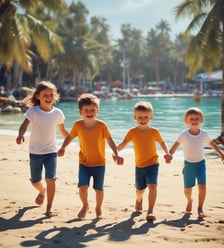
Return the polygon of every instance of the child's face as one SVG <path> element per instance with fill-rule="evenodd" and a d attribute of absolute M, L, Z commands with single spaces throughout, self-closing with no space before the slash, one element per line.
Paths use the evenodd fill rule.
<path fill-rule="evenodd" d="M 55 102 L 55 93 L 53 89 L 51 89 L 47 88 L 43 90 L 35 97 L 40 101 L 40 106 L 42 109 L 47 111 L 52 109 L 52 106 Z"/>
<path fill-rule="evenodd" d="M 134 115 L 134 119 L 135 119 L 138 125 L 138 126 L 145 127 L 143 126 L 148 126 L 148 125 L 152 119 L 153 117 L 151 112 L 149 111 L 135 111 Z"/>
<path fill-rule="evenodd" d="M 193 128 L 195 129 L 200 128 L 200 126 L 202 123 L 203 122 L 201 116 L 196 114 L 192 114 L 188 116 L 187 115 L 185 122 L 187 124 L 189 128 Z"/>
<path fill-rule="evenodd" d="M 88 121 L 92 120 L 96 120 L 95 119 L 98 113 L 98 108 L 95 104 L 92 104 L 88 105 L 84 105 L 80 111 L 80 115 L 82 116 L 84 120 L 88 120 Z"/>

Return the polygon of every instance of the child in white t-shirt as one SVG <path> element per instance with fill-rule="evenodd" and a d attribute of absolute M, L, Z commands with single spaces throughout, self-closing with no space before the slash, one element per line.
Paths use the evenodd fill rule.
<path fill-rule="evenodd" d="M 184 193 L 187 200 L 186 212 L 191 214 L 192 208 L 192 189 L 195 185 L 197 178 L 198 188 L 198 195 L 199 193 L 198 202 L 198 217 L 203 218 L 207 216 L 203 211 L 203 206 L 206 194 L 206 165 L 204 157 L 204 143 L 206 143 L 220 155 L 223 162 L 224 160 L 224 155 L 217 145 L 210 138 L 207 132 L 199 127 L 204 121 L 203 112 L 198 108 L 193 107 L 188 109 L 185 114 L 184 119 L 185 124 L 188 126 L 188 129 L 181 132 L 176 141 L 173 145 L 170 150 L 170 155 L 165 155 L 169 162 L 169 156 L 171 157 L 175 152 L 179 145 L 183 145 L 184 163 L 183 173 L 184 181 Z"/>
<path fill-rule="evenodd" d="M 47 199 L 46 216 L 49 217 L 57 216 L 56 212 L 52 210 L 52 206 L 55 193 L 56 168 L 57 160 L 56 133 L 56 129 L 58 128 L 62 136 L 66 137 L 68 133 L 64 125 L 64 115 L 60 109 L 54 107 L 55 102 L 58 100 L 59 96 L 55 85 L 50 82 L 42 81 L 37 86 L 25 99 L 26 103 L 30 107 L 25 114 L 25 118 L 19 129 L 19 133 L 15 143 L 20 144 L 24 142 L 24 135 L 29 125 L 31 125 L 31 130 L 29 146 L 30 168 L 31 178 L 31 182 L 34 188 L 38 190 L 38 194 L 34 202 L 38 205 L 42 205 L 44 201 L 46 191 Z M 46 190 L 44 184 L 42 182 L 42 172 L 44 166 L 45 168 L 45 174 Z"/>

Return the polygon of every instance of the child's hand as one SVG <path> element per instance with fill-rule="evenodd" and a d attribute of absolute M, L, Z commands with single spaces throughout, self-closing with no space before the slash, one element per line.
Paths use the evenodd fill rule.
<path fill-rule="evenodd" d="M 166 163 L 170 163 L 172 159 L 172 155 L 170 154 L 165 154 L 164 157 Z"/>
<path fill-rule="evenodd" d="M 115 163 L 117 163 L 117 165 L 123 165 L 124 160 L 123 157 L 117 156 L 114 154 L 112 154 L 112 157 Z"/>
<path fill-rule="evenodd" d="M 23 143 L 25 139 L 24 140 L 24 136 L 18 136 L 16 140 L 17 145 L 18 144 L 22 144 Z"/>
<path fill-rule="evenodd" d="M 58 156 L 64 156 L 65 149 L 64 148 L 60 148 L 57 153 Z"/>
<path fill-rule="evenodd" d="M 117 165 L 123 165 L 124 161 L 123 157 L 119 157 L 118 155 L 117 160 Z"/>

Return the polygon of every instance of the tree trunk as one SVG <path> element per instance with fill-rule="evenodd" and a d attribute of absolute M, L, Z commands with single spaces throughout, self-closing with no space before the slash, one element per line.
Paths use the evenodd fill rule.
<path fill-rule="evenodd" d="M 221 53 L 221 57 L 222 73 L 222 89 L 221 106 L 221 133 L 219 137 L 214 140 L 217 144 L 223 144 L 224 146 L 224 18 L 223 16 L 222 27 L 222 38 Z"/>
<path fill-rule="evenodd" d="M 45 78 L 47 79 L 45 80 L 51 81 L 53 76 L 53 64 L 51 60 L 49 60 L 47 64 L 47 69 Z"/>
<path fill-rule="evenodd" d="M 155 65 L 155 69 L 156 83 L 159 83 L 160 79 L 160 73 L 159 71 L 160 67 L 159 69 L 160 65 L 159 58 L 156 58 Z"/>
<path fill-rule="evenodd" d="M 59 70 L 58 81 L 58 86 L 57 84 L 58 89 L 62 89 L 63 87 L 64 78 L 65 78 L 66 67 L 62 65 Z"/>

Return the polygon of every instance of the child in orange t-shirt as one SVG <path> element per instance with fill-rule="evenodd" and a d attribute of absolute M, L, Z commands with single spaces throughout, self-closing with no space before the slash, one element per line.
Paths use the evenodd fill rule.
<path fill-rule="evenodd" d="M 135 174 L 136 196 L 135 211 L 142 213 L 142 204 L 144 192 L 147 186 L 149 191 L 148 198 L 148 207 L 146 219 L 148 221 L 152 221 L 156 219 L 153 213 L 153 209 L 154 207 L 157 195 L 157 182 L 159 165 L 158 156 L 156 148 L 156 142 L 158 142 L 163 150 L 168 156 L 168 148 L 166 144 L 161 136 L 159 130 L 149 125 L 153 117 L 153 108 L 150 102 L 138 102 L 134 107 L 134 118 L 138 124 L 129 130 L 125 136 L 123 140 L 118 146 L 118 151 L 122 150 L 129 142 L 133 142 L 134 148 L 136 168 Z"/>
<path fill-rule="evenodd" d="M 83 119 L 76 121 L 73 125 L 72 129 L 69 134 L 65 139 L 61 147 L 58 152 L 58 156 L 63 156 L 65 151 L 66 146 L 76 137 L 78 137 L 80 145 L 79 160 L 79 180 L 78 184 L 79 190 L 79 195 L 83 205 L 79 213 L 77 218 L 84 219 L 89 208 L 88 199 L 88 190 L 90 179 L 93 176 L 93 187 L 96 193 L 96 205 L 95 210 L 97 219 L 102 219 L 102 211 L 101 209 L 103 201 L 104 193 L 104 186 L 105 166 L 106 162 L 105 155 L 105 139 L 113 152 L 113 158 L 115 162 L 119 165 L 123 164 L 123 158 L 119 157 L 118 155 L 116 146 L 111 136 L 110 130 L 107 126 L 103 121 L 96 118 L 96 117 L 99 112 L 99 99 L 95 96 L 91 94 L 82 94 L 78 100 L 78 105 L 80 114 L 83 118 Z"/>

